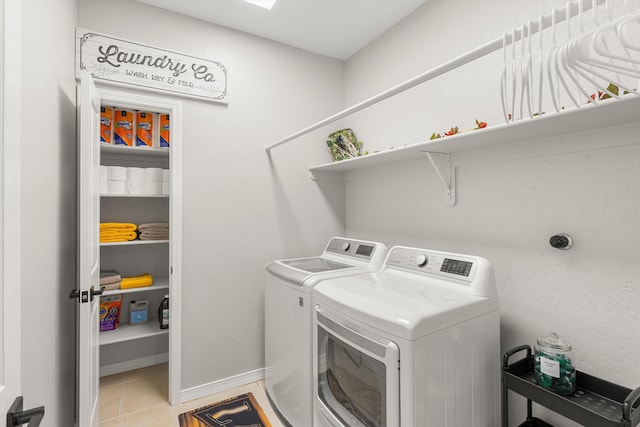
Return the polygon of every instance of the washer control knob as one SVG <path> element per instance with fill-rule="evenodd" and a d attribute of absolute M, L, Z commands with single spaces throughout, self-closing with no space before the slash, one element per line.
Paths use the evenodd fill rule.
<path fill-rule="evenodd" d="M 416 256 L 415 260 L 418 267 L 423 267 L 427 265 L 428 261 L 428 260 L 427 256 L 423 254 L 420 254 Z"/>
<path fill-rule="evenodd" d="M 350 247 L 352 245 L 348 242 L 344 242 L 341 246 L 341 247 L 343 251 L 347 251 Z"/>

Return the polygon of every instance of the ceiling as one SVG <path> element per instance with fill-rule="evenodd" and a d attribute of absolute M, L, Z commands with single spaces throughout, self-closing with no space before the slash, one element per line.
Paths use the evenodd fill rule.
<path fill-rule="evenodd" d="M 276 41 L 319 54 L 343 60 L 347 59 L 423 4 L 427 0 L 278 0 L 270 11 L 241 0 L 137 0 L 143 3 L 155 6 Z"/>

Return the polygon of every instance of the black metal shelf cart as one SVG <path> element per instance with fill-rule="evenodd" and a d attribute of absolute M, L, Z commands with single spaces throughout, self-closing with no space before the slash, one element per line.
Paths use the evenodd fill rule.
<path fill-rule="evenodd" d="M 538 418 L 532 416 L 532 401 L 549 409 L 565 417 L 588 427 L 637 427 L 640 423 L 640 387 L 633 390 L 606 381 L 579 371 L 576 376 L 576 392 L 567 396 L 563 396 L 539 386 L 534 376 L 534 362 L 531 346 L 523 345 L 514 348 L 503 355 L 502 372 L 502 427 L 508 427 L 508 391 L 510 390 L 521 395 L 527 399 L 527 419 L 518 427 L 554 427 Z M 526 357 L 512 363 L 508 360 L 515 354 L 526 350 Z"/>

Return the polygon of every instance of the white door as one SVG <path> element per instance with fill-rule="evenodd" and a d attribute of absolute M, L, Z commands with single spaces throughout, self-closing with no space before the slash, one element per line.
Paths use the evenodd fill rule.
<path fill-rule="evenodd" d="M 100 153 L 99 145 L 100 115 L 100 100 L 92 79 L 88 73 L 82 73 L 78 102 L 78 224 L 78 257 L 77 322 L 77 379 L 78 405 L 77 426 L 82 427 L 97 427 L 99 419 L 98 408 L 99 368 L 99 308 L 100 302 L 99 265 L 99 175 Z"/>
<path fill-rule="evenodd" d="M 0 283 L 0 419 L 4 420 L 5 415 L 16 398 L 21 394 L 20 365 L 20 319 L 21 315 L 20 286 L 20 182 L 14 178 L 20 175 L 20 144 L 13 143 L 7 144 L 6 141 L 20 141 L 20 36 L 20 2 L 0 0 L 0 202 L 2 207 L 0 213 Z"/>

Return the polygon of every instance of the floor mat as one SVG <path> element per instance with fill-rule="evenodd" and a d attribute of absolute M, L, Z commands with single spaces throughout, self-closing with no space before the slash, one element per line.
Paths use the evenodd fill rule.
<path fill-rule="evenodd" d="M 247 393 L 202 407 L 179 415 L 179 426 L 182 427 L 254 427 L 272 427 L 252 393 Z"/>

